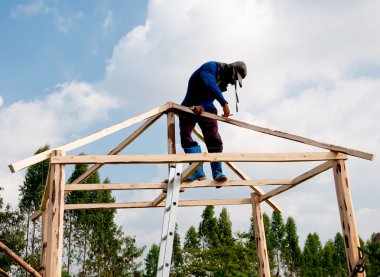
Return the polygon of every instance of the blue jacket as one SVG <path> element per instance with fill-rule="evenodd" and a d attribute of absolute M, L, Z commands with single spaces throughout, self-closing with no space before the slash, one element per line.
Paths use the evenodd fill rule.
<path fill-rule="evenodd" d="M 189 80 L 186 96 L 180 105 L 189 106 L 187 107 L 199 105 L 203 107 L 206 112 L 215 112 L 216 108 L 213 103 L 216 99 L 223 107 L 227 102 L 223 95 L 221 90 L 218 86 L 218 77 L 220 77 L 222 70 L 221 65 L 217 62 L 207 62 L 195 71 L 191 76 Z"/>

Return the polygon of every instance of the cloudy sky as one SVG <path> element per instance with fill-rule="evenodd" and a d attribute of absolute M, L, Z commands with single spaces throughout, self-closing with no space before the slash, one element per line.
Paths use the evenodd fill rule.
<path fill-rule="evenodd" d="M 22 1 L 2 1 L 0 5 L 0 185 L 5 189 L 1 193 L 6 202 L 16 206 L 18 201 L 18 187 L 22 182 L 26 170 L 11 174 L 7 165 L 32 155 L 38 148 L 46 144 L 56 147 L 87 135 L 171 101 L 181 103 L 190 74 L 205 61 L 213 60 L 227 62 L 246 61 L 248 74 L 240 91 L 239 113 L 234 113 L 233 118 L 261 126 L 276 129 L 321 141 L 372 153 L 378 156 L 380 149 L 380 130 L 378 121 L 380 117 L 380 27 L 379 20 L 380 2 L 376 0 L 360 1 L 349 1 L 200 0 L 105 1 L 97 2 L 26 0 Z M 324 242 L 340 230 L 339 216 L 332 172 L 328 171 L 292 190 L 273 199 L 282 207 L 284 217 L 293 216 L 296 221 L 302 246 L 308 233 L 316 231 Z M 359 233 L 363 239 L 368 239 L 371 233 L 380 231 L 380 181 L 379 159 L 371 161 L 350 157 L 347 163 L 353 201 Z M 224 140 L 225 152 L 268 152 L 321 151 L 314 148 L 221 124 L 220 129 Z M 117 220 L 127 233 L 135 235 L 140 246 L 159 241 L 162 209 L 143 209 L 139 210 L 119 210 Z M 109 177 L 113 182 L 134 181 L 145 182 L 164 180 L 167 170 L 165 166 L 119 166 L 115 168 L 105 167 L 100 173 L 102 178 Z M 300 165 L 239 164 L 251 178 L 293 178 L 312 168 L 316 164 L 308 163 Z M 162 119 L 122 153 L 166 153 L 165 120 Z M 219 190 L 213 189 L 190 190 L 180 195 L 184 199 L 240 197 L 249 197 L 251 191 L 243 188 L 224 188 Z M 106 154 L 134 130 L 135 126 L 103 140 L 68 153 Z M 251 206 L 228 207 L 235 231 L 248 231 Z M 178 215 L 180 233 L 185 233 L 191 224 L 198 225 L 202 208 L 181 208 Z M 115 192 L 118 201 L 134 201 L 154 199 L 159 192 Z M 235 102 L 231 87 L 225 95 L 233 108 Z M 225 170 L 230 179 L 238 179 L 232 172 Z M 270 214 L 272 210 L 264 203 L 264 210 Z M 204 165 L 208 174 L 210 166 Z"/>

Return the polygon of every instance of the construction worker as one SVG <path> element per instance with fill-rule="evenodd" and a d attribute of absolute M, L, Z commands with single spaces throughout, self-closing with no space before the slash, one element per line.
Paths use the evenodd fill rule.
<path fill-rule="evenodd" d="M 204 111 L 217 114 L 217 109 L 213 103 L 216 99 L 223 109 L 223 117 L 227 117 L 232 116 L 228 103 L 222 93 L 227 90 L 228 84 L 234 85 L 236 90 L 236 82 L 242 87 L 242 79 L 246 77 L 247 71 L 246 66 L 244 62 L 240 61 L 229 64 L 211 61 L 204 64 L 193 73 L 189 80 L 186 96 L 180 105 L 190 107 L 196 115 L 200 115 Z M 186 153 L 201 153 L 201 149 L 197 142 L 192 139 L 192 132 L 197 122 L 201 129 L 209 153 L 219 153 L 223 151 L 223 143 L 220 135 L 218 131 L 218 125 L 217 120 L 198 116 L 186 115 L 182 115 L 179 120 L 180 124 L 180 129 L 181 145 Z M 228 179 L 222 172 L 222 166 L 221 162 L 211 162 L 211 168 L 214 181 L 222 182 Z M 201 165 L 186 181 L 202 180 L 206 179 L 203 169 Z"/>

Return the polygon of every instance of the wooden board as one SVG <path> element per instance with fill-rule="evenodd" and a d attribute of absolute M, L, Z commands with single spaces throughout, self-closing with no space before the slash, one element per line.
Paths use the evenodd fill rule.
<path fill-rule="evenodd" d="M 66 144 L 43 152 L 38 154 L 9 165 L 11 172 L 15 172 L 19 170 L 29 166 L 40 162 L 50 157 L 52 151 L 55 150 L 69 151 L 99 139 L 128 127 L 148 118 L 164 112 L 169 108 L 172 107 L 172 103 L 168 103 L 142 114 L 124 121 L 82 138 Z"/>
<path fill-rule="evenodd" d="M 346 159 L 347 158 L 345 154 L 330 152 L 305 152 L 301 153 L 210 153 L 188 154 L 138 155 L 87 155 L 71 156 L 51 157 L 51 164 L 153 164 L 176 163 L 199 162 L 295 162 L 318 161 L 342 159 Z"/>
<path fill-rule="evenodd" d="M 212 118 L 226 123 L 230 124 L 262 133 L 294 141 L 318 147 L 329 150 L 343 153 L 365 159 L 370 160 L 375 159 L 373 154 L 357 150 L 339 146 L 318 141 L 296 135 L 294 135 L 280 131 L 262 127 L 256 125 L 250 124 L 230 118 L 223 117 L 210 113 L 204 112 L 200 115 L 208 118 Z M 191 114 L 195 114 L 187 107 L 172 103 L 173 108 L 181 112 L 185 112 Z"/>
<path fill-rule="evenodd" d="M 103 203 L 81 204 L 65 204 L 65 210 L 91 209 L 112 209 L 133 208 L 145 208 L 160 207 L 164 207 L 164 203 L 161 203 L 155 207 L 151 201 L 146 201 L 144 202 L 136 202 L 114 203 Z M 212 205 L 242 205 L 251 204 L 251 198 L 245 199 L 220 199 L 198 200 L 179 200 L 179 207 L 203 206 Z"/>
<path fill-rule="evenodd" d="M 297 177 L 292 181 L 292 185 L 282 186 L 275 189 L 265 194 L 260 196 L 260 201 L 264 201 L 272 197 L 280 194 L 288 190 L 293 188 L 311 178 L 323 172 L 324 172 L 332 167 L 331 161 L 328 161 L 324 163 L 301 175 Z"/>

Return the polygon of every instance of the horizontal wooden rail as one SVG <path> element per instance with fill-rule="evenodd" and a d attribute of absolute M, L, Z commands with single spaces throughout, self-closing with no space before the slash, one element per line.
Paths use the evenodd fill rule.
<path fill-rule="evenodd" d="M 134 202 L 112 203 L 102 203 L 80 204 L 65 204 L 65 210 L 71 210 L 100 209 L 112 209 L 135 208 L 142 208 L 165 207 L 164 203 L 160 203 L 155 207 L 152 201 L 144 201 L 142 202 Z M 180 200 L 178 204 L 179 207 L 204 206 L 211 205 L 217 206 L 215 205 L 240 205 L 251 204 L 251 198 L 247 198 L 245 199 L 220 199 L 198 200 Z"/>
<path fill-rule="evenodd" d="M 176 163 L 199 162 L 302 162 L 313 161 L 336 160 L 346 159 L 348 157 L 345 154 L 333 152 L 305 152 L 301 153 L 211 153 L 189 154 L 174 154 L 152 155 L 90 155 L 68 156 L 59 156 L 51 158 L 51 164 L 153 164 Z"/>
<path fill-rule="evenodd" d="M 153 182 L 149 183 L 110 183 L 88 184 L 65 184 L 65 191 L 91 191 L 114 190 L 135 190 L 158 189 L 167 189 L 167 183 L 163 182 Z M 232 186 L 257 186 L 280 185 L 292 185 L 293 181 L 289 179 L 274 179 L 272 180 L 228 180 L 224 182 L 217 182 L 212 180 L 208 180 L 187 182 L 183 182 L 180 186 L 183 188 L 214 187 L 219 186 L 227 187 Z"/>

